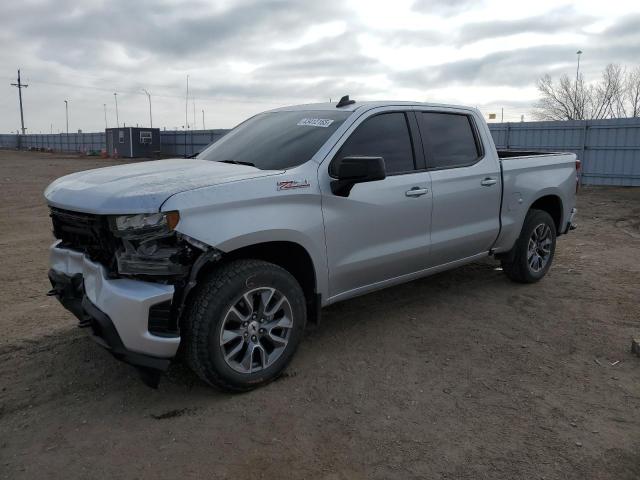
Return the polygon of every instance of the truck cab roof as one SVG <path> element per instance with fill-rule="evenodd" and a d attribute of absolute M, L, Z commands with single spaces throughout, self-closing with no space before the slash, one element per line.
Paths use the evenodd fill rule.
<path fill-rule="evenodd" d="M 410 107 L 416 106 L 430 108 L 455 108 L 459 109 L 470 110 L 471 108 L 467 106 L 459 105 L 433 103 L 425 102 L 386 100 L 379 101 L 356 101 L 354 103 L 337 108 L 337 102 L 330 102 L 305 104 L 282 107 L 270 110 L 271 112 L 284 111 L 295 111 L 299 110 L 303 111 L 314 110 L 330 110 L 334 111 L 338 109 L 342 111 L 355 111 L 360 110 L 364 111 L 380 107 L 391 107 L 395 106 Z"/>

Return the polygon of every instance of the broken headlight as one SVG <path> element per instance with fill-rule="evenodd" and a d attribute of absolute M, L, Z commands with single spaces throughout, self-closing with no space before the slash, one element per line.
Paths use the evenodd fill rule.
<path fill-rule="evenodd" d="M 146 214 L 111 216 L 111 228 L 115 236 L 121 239 L 122 246 L 116 253 L 118 273 L 122 275 L 169 276 L 178 276 L 186 274 L 190 267 L 190 258 L 193 250 L 187 243 L 178 238 L 175 229 L 180 217 L 177 211 Z"/>
<path fill-rule="evenodd" d="M 112 216 L 111 221 L 112 229 L 116 236 L 124 238 L 133 237 L 138 237 L 155 234 L 159 234 L 172 232 L 178 224 L 180 217 L 177 211 L 164 212 L 141 214 Z"/>

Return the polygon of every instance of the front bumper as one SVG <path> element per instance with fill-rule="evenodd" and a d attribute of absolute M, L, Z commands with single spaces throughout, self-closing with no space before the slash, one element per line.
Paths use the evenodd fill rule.
<path fill-rule="evenodd" d="M 174 294 L 174 286 L 122 278 L 110 279 L 103 266 L 88 259 L 83 253 L 59 247 L 57 242 L 50 247 L 50 266 L 49 277 L 53 287 L 52 291 L 64 306 L 78 318 L 81 326 L 90 326 L 93 332 L 93 338 L 119 358 L 135 365 L 163 370 L 167 367 L 171 358 L 175 356 L 180 342 L 180 336 L 155 335 L 149 332 L 149 311 L 152 306 L 172 301 Z"/>

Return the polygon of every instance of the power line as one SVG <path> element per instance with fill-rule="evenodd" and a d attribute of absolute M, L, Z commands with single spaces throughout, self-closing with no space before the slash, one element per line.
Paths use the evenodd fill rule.
<path fill-rule="evenodd" d="M 22 96 L 21 93 L 22 88 L 26 88 L 29 86 L 25 84 L 21 84 L 20 69 L 18 69 L 17 83 L 12 83 L 11 86 L 14 86 L 18 88 L 19 96 L 19 101 L 21 121 L 21 125 L 22 135 L 25 135 L 24 117 L 23 112 Z"/>
<path fill-rule="evenodd" d="M 139 89 L 127 89 L 99 87 L 90 85 L 67 82 L 58 82 L 41 80 L 33 77 L 29 77 L 29 81 L 31 85 L 39 84 L 63 87 L 69 87 L 86 89 L 111 93 L 115 91 L 119 94 L 127 94 L 141 96 L 145 94 Z M 236 97 L 232 95 L 227 95 L 199 93 L 196 91 L 198 98 L 215 100 L 226 99 L 242 103 L 272 103 L 272 100 L 266 99 L 249 99 L 241 97 Z M 157 93 L 154 89 L 154 97 L 180 99 L 185 100 L 185 94 L 179 94 Z M 158 92 L 162 89 L 169 90 L 180 90 L 182 87 L 157 85 Z M 189 98 L 192 98 L 193 89 L 190 84 L 190 93 Z M 148 87 L 152 87 L 156 84 L 147 84 Z"/>

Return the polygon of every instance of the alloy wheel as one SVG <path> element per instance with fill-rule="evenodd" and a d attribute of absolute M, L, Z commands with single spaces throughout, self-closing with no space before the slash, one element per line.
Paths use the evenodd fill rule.
<path fill-rule="evenodd" d="M 276 289 L 268 287 L 261 287 L 249 291 L 240 296 L 228 310 L 222 323 L 220 335 L 220 346 L 225 362 L 236 372 L 250 374 L 267 368 L 279 359 L 287 346 L 293 326 L 293 318 L 291 305 L 286 296 Z"/>
<path fill-rule="evenodd" d="M 527 259 L 529 267 L 532 271 L 537 273 L 545 268 L 551 256 L 552 239 L 551 228 L 545 222 L 536 226 L 533 231 L 529 240 L 528 245 Z"/>

